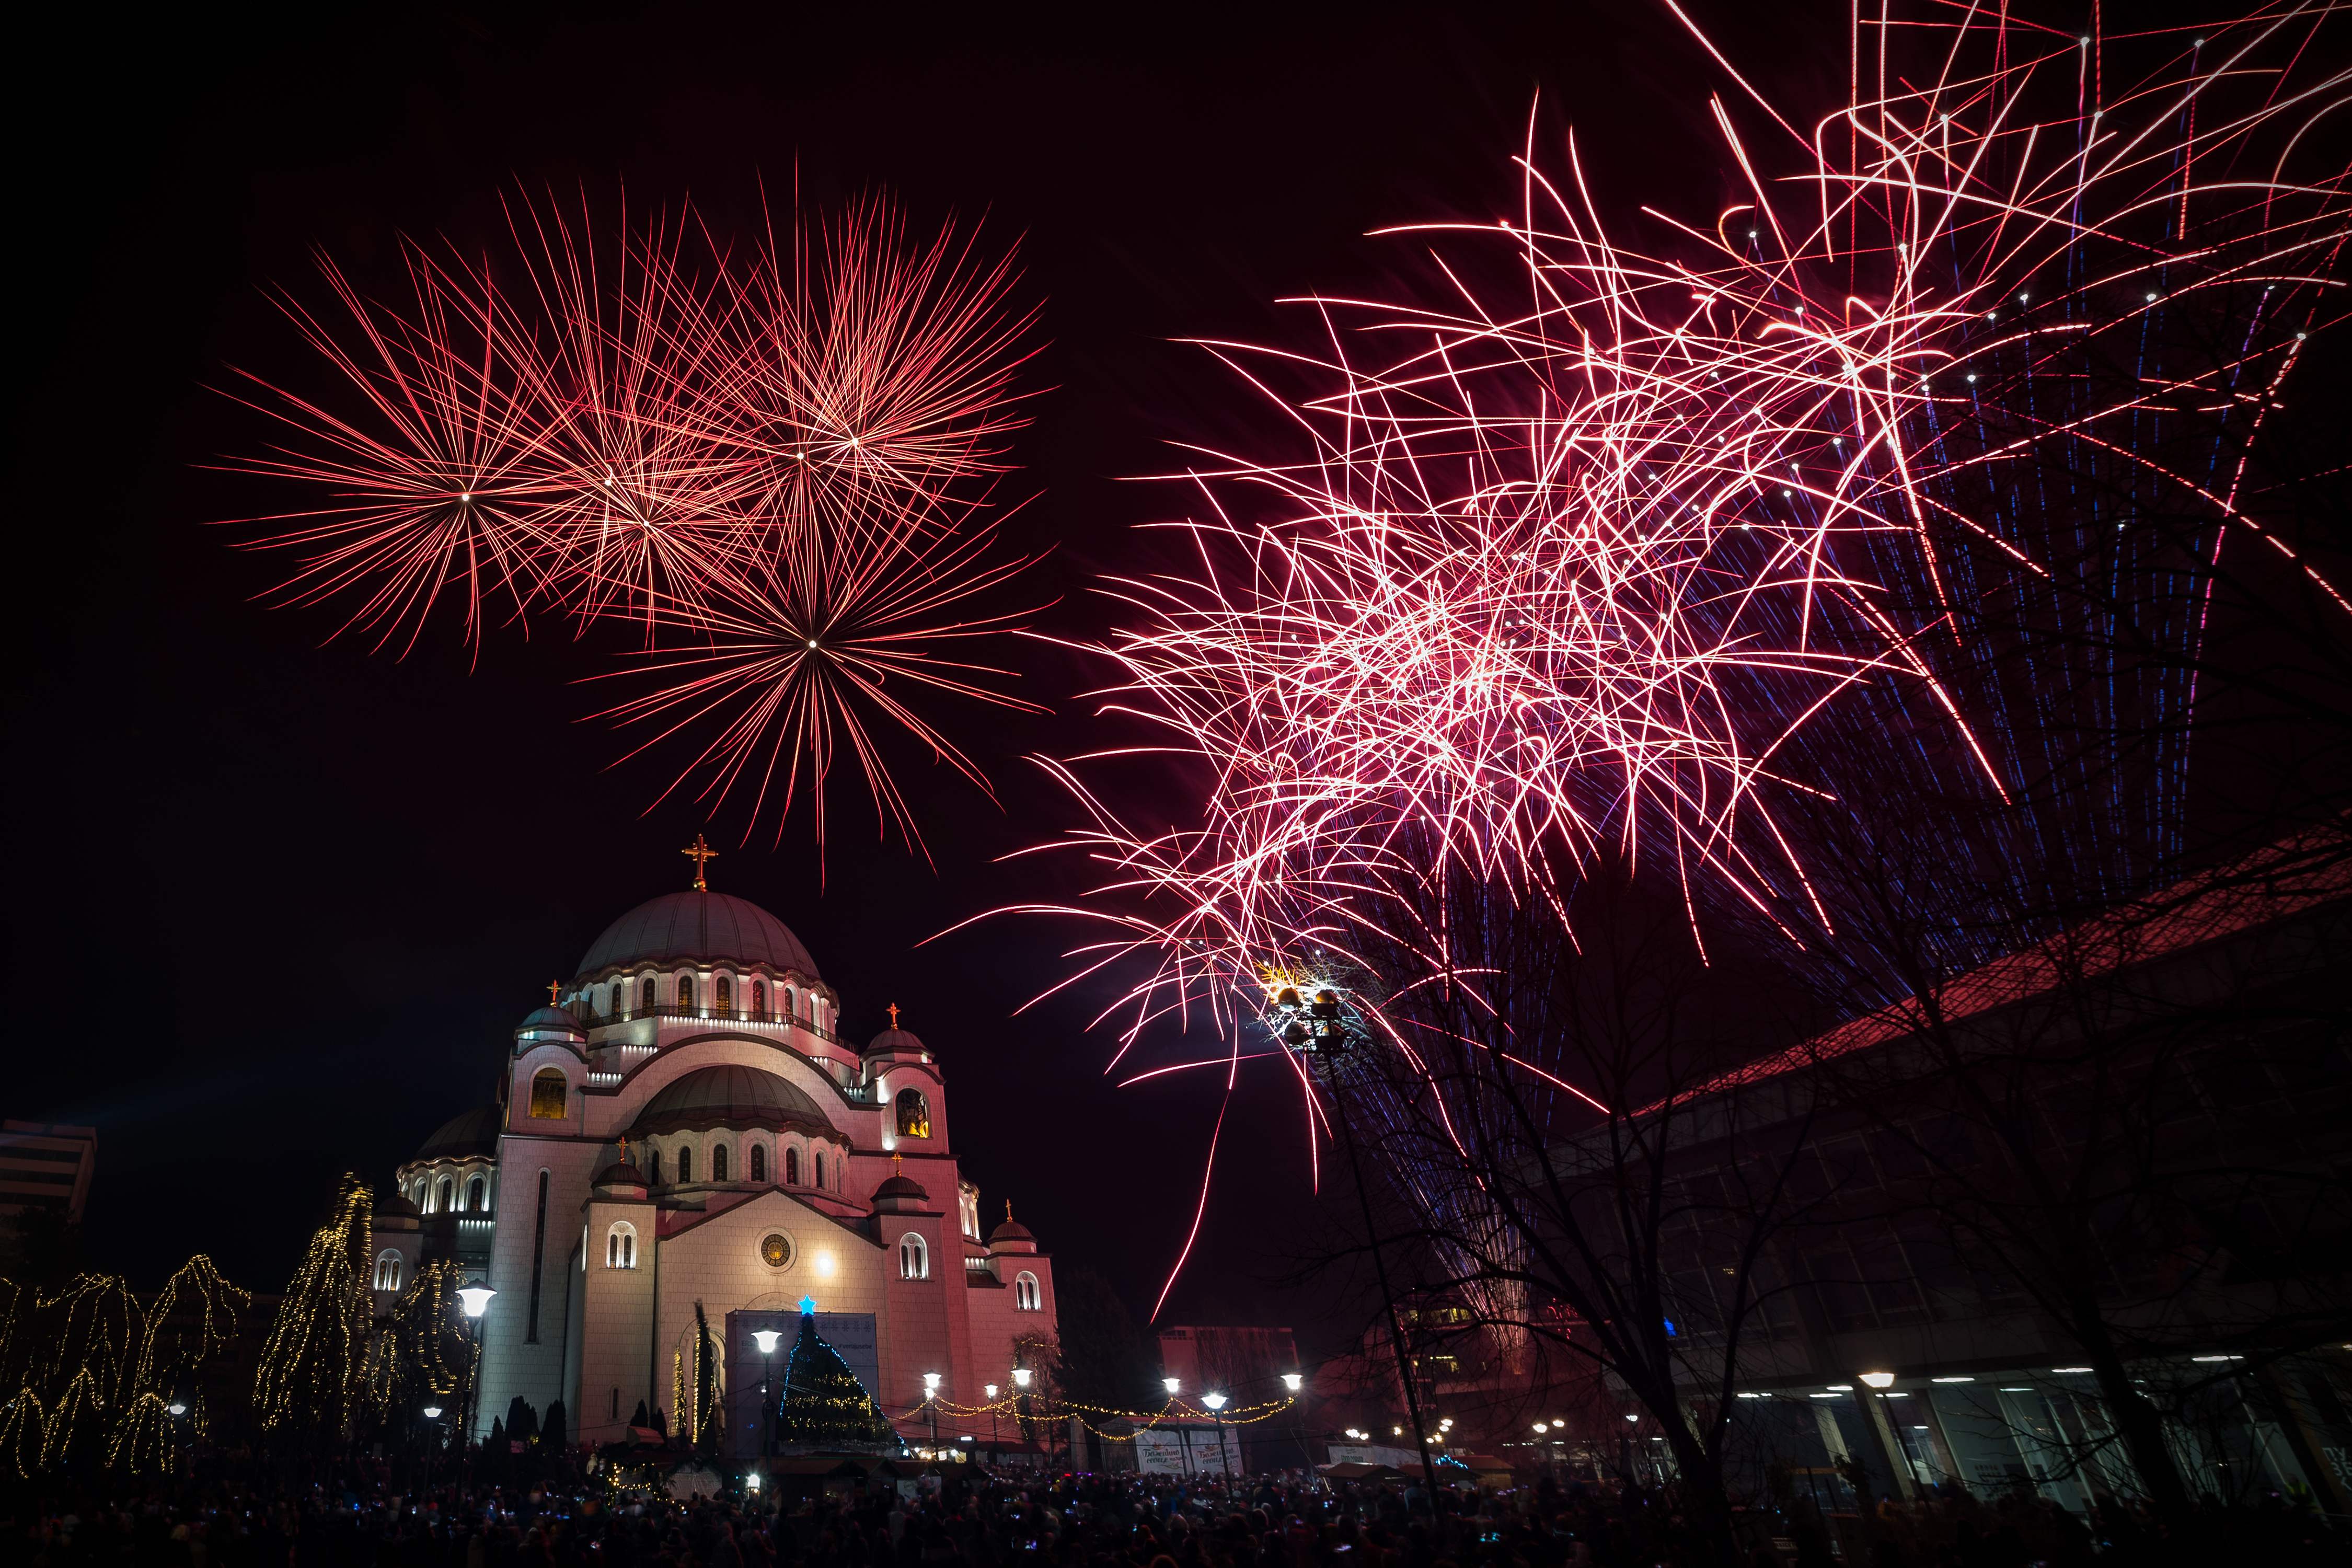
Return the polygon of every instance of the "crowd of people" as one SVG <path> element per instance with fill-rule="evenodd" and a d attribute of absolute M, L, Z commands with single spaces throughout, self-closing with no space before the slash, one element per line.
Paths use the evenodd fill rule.
<path fill-rule="evenodd" d="M 36 1568 L 1565 1568 L 1722 1562 L 1720 1545 L 1701 1545 L 1670 1494 L 1555 1484 L 1429 1492 L 1416 1483 L 1331 1481 L 1307 1471 L 1239 1479 L 990 1473 L 975 1465 L 808 1495 L 780 1485 L 677 1498 L 646 1472 L 592 1472 L 563 1458 L 498 1475 L 446 1474 L 366 1458 L 323 1468 L 215 1461 L 193 1478 L 145 1482 L 50 1479 L 0 1500 L 0 1563 Z M 2313 1512 L 2274 1498 L 2252 1509 L 2208 1506 L 2196 1519 L 2161 1529 L 2142 1513 L 2106 1509 L 2087 1519 L 2029 1497 L 1986 1505 L 1958 1493 L 1828 1520 L 1807 1500 L 1741 1511 L 1733 1559 L 1742 1568 L 1824 1568 L 1842 1563 L 1881 1568 L 2022 1568 L 2031 1563 L 2341 1563 L 2352 1542 Z"/>

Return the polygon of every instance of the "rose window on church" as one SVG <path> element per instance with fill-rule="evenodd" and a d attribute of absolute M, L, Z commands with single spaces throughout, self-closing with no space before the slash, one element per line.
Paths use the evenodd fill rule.
<path fill-rule="evenodd" d="M 781 1233 L 769 1233 L 760 1242 L 760 1251 L 762 1261 L 771 1268 L 782 1269 L 792 1262 L 793 1249 L 790 1238 Z"/>

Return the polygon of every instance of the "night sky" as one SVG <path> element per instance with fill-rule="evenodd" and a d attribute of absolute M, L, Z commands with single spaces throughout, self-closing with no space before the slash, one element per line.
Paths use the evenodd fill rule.
<path fill-rule="evenodd" d="M 12 649 L 7 665 L 8 1116 L 95 1122 L 101 1131 L 87 1239 L 90 1260 L 149 1286 L 196 1249 L 253 1288 L 280 1289 L 342 1169 L 382 1182 L 442 1120 L 488 1100 L 514 1026 L 614 917 L 690 877 L 678 850 L 707 821 L 690 799 L 645 811 L 669 776 L 584 718 L 610 655 L 551 621 L 491 635 L 476 668 L 447 620 L 404 662 L 328 637 L 336 616 L 257 604 L 288 559 L 238 552 L 211 522 L 281 504 L 285 493 L 204 466 L 258 445 L 259 421 L 212 392 L 230 362 L 291 377 L 306 366 L 262 287 L 313 288 L 310 247 L 381 279 L 396 233 L 492 241 L 502 184 L 698 205 L 715 226 L 749 225 L 764 180 L 821 208 L 883 186 L 929 225 L 953 212 L 1022 245 L 1025 295 L 1045 307 L 1014 542 L 1055 552 L 1034 581 L 1051 630 L 1083 635 L 1104 613 L 1085 584 L 1139 558 L 1132 528 L 1178 505 L 1167 489 L 1122 481 L 1166 467 L 1168 440 L 1236 436 L 1233 389 L 1181 336 L 1307 332 L 1269 303 L 1285 293 L 1402 286 L 1418 253 L 1363 231 L 1388 221 L 1502 215 L 1517 200 L 1509 163 L 1539 90 L 1548 144 L 1576 125 L 1605 199 L 1711 214 L 1722 191 L 1701 134 L 1711 68 L 1659 7 L 1632 5 L 1348 11 L 1344 18 L 1161 5 L 1059 26 L 975 6 L 945 22 L 898 7 L 592 7 L 514 15 L 418 5 L 281 23 L 58 8 L 19 43 L 12 103 Z M 947 1064 L 959 1151 L 994 1215 L 1007 1196 L 1064 1264 L 1095 1264 L 1145 1313 L 1190 1221 L 1215 1084 L 1114 1091 L 1100 1078 L 1109 1042 L 1081 1032 L 1094 993 L 1013 1016 L 1062 973 L 1061 930 L 1011 920 L 917 947 L 989 906 L 1058 890 L 1051 868 L 998 860 L 1071 820 L 1019 758 L 1091 743 L 1079 667 L 1032 649 L 1023 691 L 1057 707 L 1043 720 L 933 708 L 1001 783 L 1002 811 L 940 770 L 902 763 L 938 867 L 876 840 L 854 779 L 845 786 L 822 889 L 804 821 L 774 850 L 721 816 L 712 885 L 761 901 L 800 932 L 864 1039 L 893 1000 Z M 1281 1282 L 1291 1247 L 1314 1226 L 1296 1099 L 1267 1076 L 1237 1104 L 1202 1245 L 1164 1318 L 1315 1326 L 1328 1314 Z M 1808 109 L 1834 89 L 1769 64 L 1801 33 L 1785 7 L 1703 7 L 1718 37 Z M 1843 72 L 1843 8 L 1824 15 L 1815 66 Z"/>

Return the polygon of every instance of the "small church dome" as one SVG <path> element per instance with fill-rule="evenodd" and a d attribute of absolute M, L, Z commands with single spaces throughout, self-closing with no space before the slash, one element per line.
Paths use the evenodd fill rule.
<path fill-rule="evenodd" d="M 864 1048 L 864 1055 L 875 1055 L 895 1053 L 923 1054 L 929 1049 L 912 1031 L 891 1026 L 877 1034 Z"/>
<path fill-rule="evenodd" d="M 528 1016 L 518 1027 L 517 1033 L 564 1033 L 573 1037 L 584 1037 L 583 1027 L 572 1015 L 553 1005 L 541 1005 Z"/>
<path fill-rule="evenodd" d="M 593 1178 L 592 1185 L 597 1187 L 633 1186 L 642 1188 L 648 1184 L 646 1177 L 634 1164 L 626 1162 L 617 1162 L 602 1169 Z"/>
<path fill-rule="evenodd" d="M 612 969 L 682 960 L 729 961 L 817 976 L 814 962 L 795 934 L 773 915 L 746 900 L 723 893 L 687 890 L 657 897 L 621 916 L 597 939 L 582 961 L 578 977 L 587 979 Z"/>
<path fill-rule="evenodd" d="M 987 1243 L 991 1247 L 1016 1242 L 1034 1243 L 1034 1235 L 1024 1226 L 1009 1217 L 994 1228 L 988 1237 Z"/>
<path fill-rule="evenodd" d="M 497 1106 L 483 1106 L 448 1121 L 429 1138 L 414 1157 L 418 1162 L 497 1156 L 501 1120 Z"/>
<path fill-rule="evenodd" d="M 886 1179 L 874 1190 L 872 1205 L 879 1212 L 897 1213 L 919 1208 L 928 1202 L 928 1193 L 919 1183 L 900 1173 Z"/>
<path fill-rule="evenodd" d="M 734 1063 L 702 1068 L 687 1073 L 659 1090 L 638 1114 L 631 1130 L 632 1136 L 710 1127 L 780 1129 L 788 1125 L 828 1135 L 835 1131 L 814 1101 L 797 1087 L 776 1074 Z"/>

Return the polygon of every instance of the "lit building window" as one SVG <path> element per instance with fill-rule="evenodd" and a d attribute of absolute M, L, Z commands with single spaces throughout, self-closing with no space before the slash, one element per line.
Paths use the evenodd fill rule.
<path fill-rule="evenodd" d="M 477 1174 L 468 1183 L 466 1189 L 466 1196 L 461 1205 L 462 1209 L 478 1213 L 487 1210 L 486 1177 Z"/>
<path fill-rule="evenodd" d="M 1034 1274 L 1024 1271 L 1018 1275 L 1014 1282 L 1014 1303 L 1017 1310 L 1036 1311 L 1043 1308 L 1039 1282 Z"/>
<path fill-rule="evenodd" d="M 928 1275 L 928 1248 L 923 1237 L 908 1232 L 899 1242 L 899 1257 L 902 1279 L 913 1280 L 926 1279 Z"/>
<path fill-rule="evenodd" d="M 715 1012 L 723 1016 L 730 1013 L 732 1005 L 732 982 L 730 976 L 721 973 L 715 981 L 713 1000 Z"/>
<path fill-rule="evenodd" d="M 627 1222 L 615 1222 L 608 1232 L 606 1264 L 607 1268 L 634 1268 L 635 1265 L 635 1233 L 633 1226 Z"/>
<path fill-rule="evenodd" d="M 655 974 L 649 973 L 643 975 L 638 982 L 638 1006 L 641 1011 L 650 1011 L 657 1005 L 658 997 L 657 979 Z"/>
<path fill-rule="evenodd" d="M 764 1020 L 766 1016 L 766 994 L 764 984 L 756 980 L 751 983 L 750 989 L 750 1010 L 751 1017 L 757 1020 Z"/>
<path fill-rule="evenodd" d="M 533 1119 L 564 1119 L 568 1108 L 568 1088 L 565 1074 L 559 1068 L 549 1068 L 537 1072 L 532 1081 L 529 1115 Z"/>
<path fill-rule="evenodd" d="M 677 1005 L 683 1009 L 689 1009 L 695 1006 L 695 980 L 690 974 L 679 974 L 677 983 Z"/>
<path fill-rule="evenodd" d="M 783 1154 L 784 1183 L 788 1185 L 796 1186 L 800 1184 L 799 1152 L 796 1149 L 787 1147 Z"/>
<path fill-rule="evenodd" d="M 724 1143 L 715 1144 L 711 1151 L 711 1180 L 716 1183 L 724 1183 L 730 1180 L 730 1151 Z"/>
<path fill-rule="evenodd" d="M 444 1176 L 437 1184 L 436 1200 L 433 1206 L 433 1212 L 446 1212 L 454 1207 L 454 1179 Z"/>
<path fill-rule="evenodd" d="M 755 1143 L 751 1149 L 749 1158 L 749 1178 L 755 1184 L 764 1184 L 767 1179 L 767 1163 L 764 1147 Z"/>
<path fill-rule="evenodd" d="M 402 1258 L 396 1250 L 388 1249 L 380 1253 L 375 1262 L 373 1288 L 380 1291 L 391 1291 L 399 1289 L 401 1281 Z"/>
<path fill-rule="evenodd" d="M 919 1089 L 908 1089 L 898 1092 L 896 1101 L 898 1136 L 908 1138 L 929 1138 L 930 1134 L 930 1121 L 926 1097 Z"/>

